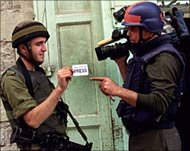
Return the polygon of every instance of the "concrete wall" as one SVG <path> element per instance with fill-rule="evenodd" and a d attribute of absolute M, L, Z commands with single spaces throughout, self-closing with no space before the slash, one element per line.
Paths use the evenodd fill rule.
<path fill-rule="evenodd" d="M 26 20 L 32 20 L 34 15 L 33 6 L 33 1 L 31 0 L 25 0 L 27 1 L 21 0 L 1 0 L 0 9 L 1 16 L 0 37 L 0 76 L 1 76 L 4 70 L 8 67 L 15 63 L 17 56 L 16 52 L 11 46 L 11 35 L 14 28 L 19 22 Z M 0 98 L 0 115 L 1 113 L 0 120 L 0 150 L 17 150 L 17 149 L 16 145 L 10 145 L 9 142 L 11 130 L 9 123 L 7 119 L 5 111 L 2 104 L 1 97 Z"/>

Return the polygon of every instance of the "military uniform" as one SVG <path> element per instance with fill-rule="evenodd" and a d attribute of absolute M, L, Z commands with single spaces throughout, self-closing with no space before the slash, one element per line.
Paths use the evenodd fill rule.
<path fill-rule="evenodd" d="M 49 95 L 53 89 L 53 86 L 45 75 L 45 74 L 38 70 L 39 71 L 28 71 L 29 75 L 30 75 L 33 87 L 33 96 L 30 95 L 27 88 L 24 77 L 20 72 L 18 66 L 13 66 L 7 70 L 3 75 L 1 84 L 4 96 L 3 100 L 5 104 L 9 104 L 5 106 L 9 106 L 8 116 L 10 120 L 13 119 L 20 120 L 25 113 L 35 107 L 46 99 Z M 56 133 L 60 135 L 66 136 L 66 123 L 65 119 L 60 119 L 56 109 L 55 109 L 53 113 L 50 115 L 48 119 L 41 124 L 39 128 L 35 129 L 36 133 L 36 137 L 41 137 L 45 135 L 50 132 L 52 132 Z M 29 147 L 33 147 L 40 146 L 33 143 L 27 143 L 22 144 L 19 144 L 20 148 L 27 149 L 33 149 Z M 13 123 L 12 126 L 14 128 L 15 123 Z"/>

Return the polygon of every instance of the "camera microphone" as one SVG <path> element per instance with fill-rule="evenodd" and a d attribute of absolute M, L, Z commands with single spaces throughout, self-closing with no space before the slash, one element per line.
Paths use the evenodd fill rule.
<path fill-rule="evenodd" d="M 99 46 L 103 46 L 111 43 L 119 40 L 122 38 L 126 38 L 127 30 L 125 29 L 116 29 L 112 32 L 112 36 L 111 37 L 98 42 L 97 45 Z"/>
<path fill-rule="evenodd" d="M 105 39 L 98 42 L 97 45 L 100 46 L 101 46 L 114 42 L 114 41 L 111 37 L 106 39 Z"/>

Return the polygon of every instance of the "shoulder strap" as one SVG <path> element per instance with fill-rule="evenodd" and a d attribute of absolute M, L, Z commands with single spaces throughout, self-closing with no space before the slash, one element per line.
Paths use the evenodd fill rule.
<path fill-rule="evenodd" d="M 184 54 L 176 49 L 172 44 L 168 43 L 167 44 L 161 45 L 161 46 L 154 49 L 149 53 L 145 54 L 146 55 L 142 56 L 143 61 L 146 63 L 152 58 L 159 54 L 163 52 L 167 52 L 173 54 L 179 59 L 182 69 L 181 78 L 179 80 L 178 84 L 180 88 L 180 89 L 178 90 L 183 92 L 184 90 L 185 85 L 184 81 L 185 73 L 185 67 Z M 182 92 L 178 92 L 180 93 Z"/>
<path fill-rule="evenodd" d="M 24 76 L 25 82 L 26 85 L 31 96 L 33 96 L 33 90 L 31 78 L 26 68 L 26 67 L 20 58 L 19 58 L 16 63 L 21 71 L 23 76 Z"/>
<path fill-rule="evenodd" d="M 16 63 L 19 68 L 21 72 L 24 77 L 25 81 L 25 83 L 31 96 L 34 96 L 33 89 L 33 87 L 30 75 L 29 74 L 27 69 L 26 68 L 26 67 L 21 59 L 19 58 Z M 39 66 L 35 66 L 36 70 L 40 71 L 45 74 L 44 70 L 40 67 Z M 52 86 L 52 84 L 49 80 L 48 78 L 48 80 L 51 84 Z"/>
<path fill-rule="evenodd" d="M 142 59 L 146 62 L 147 62 L 152 58 L 157 55 L 163 52 L 167 52 L 169 53 L 176 54 L 180 60 L 182 64 L 186 64 L 184 62 L 184 60 L 181 54 L 174 48 L 172 44 L 168 43 L 163 45 L 162 45 L 152 50 L 148 53 L 143 56 L 142 55 Z"/>

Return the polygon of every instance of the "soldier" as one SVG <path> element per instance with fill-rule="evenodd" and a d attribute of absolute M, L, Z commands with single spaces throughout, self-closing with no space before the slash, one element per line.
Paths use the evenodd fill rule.
<path fill-rule="evenodd" d="M 7 69 L 3 75 L 1 85 L 3 93 L 3 102 L 13 129 L 13 132 L 11 136 L 11 143 L 17 142 L 18 147 L 22 150 L 53 150 L 58 150 L 56 147 L 62 143 L 57 141 L 68 141 L 68 138 L 66 134 L 66 122 L 67 124 L 66 114 L 63 109 L 59 110 L 61 103 L 63 106 L 63 102 L 60 101 L 61 96 L 65 91 L 72 77 L 73 73 L 71 67 L 64 67 L 57 71 L 57 77 L 58 81 L 56 87 L 50 82 L 46 76 L 44 70 L 40 66 L 44 61 L 45 53 L 47 50 L 47 46 L 46 42 L 50 36 L 46 28 L 42 23 L 35 21 L 24 21 L 17 25 L 14 30 L 12 34 L 12 47 L 17 49 L 17 52 L 19 56 L 17 60 L 15 65 Z M 53 147 L 50 145 L 54 145 Z"/>

